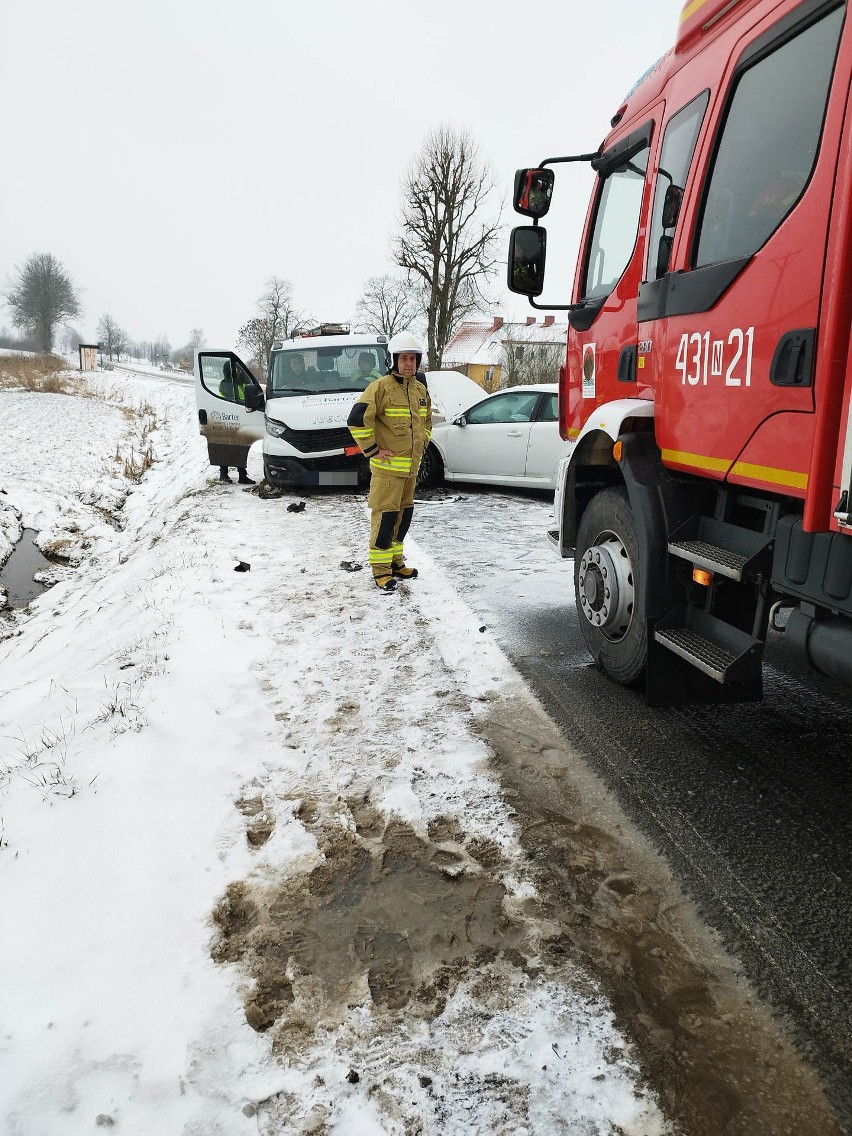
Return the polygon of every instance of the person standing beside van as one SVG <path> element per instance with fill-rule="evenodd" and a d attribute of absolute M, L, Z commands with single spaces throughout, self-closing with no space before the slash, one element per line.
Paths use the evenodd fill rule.
<path fill-rule="evenodd" d="M 223 360 L 223 377 L 219 385 L 219 394 L 229 401 L 245 405 L 245 384 L 239 377 L 235 378 L 230 360 Z M 246 467 L 236 467 L 240 484 L 253 485 L 257 483 L 248 476 Z M 219 482 L 231 482 L 228 465 L 219 465 Z"/>
<path fill-rule="evenodd" d="M 355 404 L 347 420 L 350 433 L 370 463 L 371 477 L 368 501 L 371 512 L 369 559 L 375 584 L 384 591 L 395 590 L 398 579 L 414 579 L 418 574 L 417 569 L 405 564 L 404 541 L 412 520 L 417 472 L 431 434 L 432 420 L 431 403 L 427 387 L 416 376 L 423 354 L 423 347 L 410 332 L 400 332 L 388 344 L 388 374 L 372 381 Z"/>

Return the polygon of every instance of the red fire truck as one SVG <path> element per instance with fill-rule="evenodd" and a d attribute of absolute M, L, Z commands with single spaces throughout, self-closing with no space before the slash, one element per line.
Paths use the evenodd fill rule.
<path fill-rule="evenodd" d="M 508 285 L 536 307 L 567 309 L 570 328 L 560 383 L 560 430 L 575 445 L 562 463 L 556 496 L 554 542 L 563 557 L 573 557 L 577 613 L 587 645 L 599 666 L 619 683 L 642 682 L 649 704 L 756 700 L 762 696 L 763 650 L 769 626 L 781 628 L 814 668 L 852 684 L 852 341 L 852 116 L 849 112 L 852 35 L 845 2 L 834 0 L 691 0 L 682 10 L 676 44 L 627 96 L 598 152 L 550 159 L 516 174 L 514 205 L 533 222 L 512 230 Z M 550 208 L 558 163 L 590 162 L 596 177 L 569 305 L 542 304 L 547 233 L 539 221 Z"/>

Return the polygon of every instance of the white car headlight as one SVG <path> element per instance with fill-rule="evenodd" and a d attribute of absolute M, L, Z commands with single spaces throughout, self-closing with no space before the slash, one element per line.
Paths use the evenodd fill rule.
<path fill-rule="evenodd" d="M 277 438 L 284 438 L 287 432 L 288 428 L 283 424 L 267 418 L 266 421 L 266 433 Z"/>

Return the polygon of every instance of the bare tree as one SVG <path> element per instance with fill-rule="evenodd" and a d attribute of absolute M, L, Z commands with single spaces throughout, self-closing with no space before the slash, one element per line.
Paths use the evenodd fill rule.
<path fill-rule="evenodd" d="M 363 292 L 356 306 L 356 315 L 359 329 L 385 334 L 390 338 L 398 331 L 409 327 L 421 313 L 421 297 L 410 282 L 400 277 L 387 274 L 368 278 Z"/>
<path fill-rule="evenodd" d="M 157 363 L 161 363 L 169 359 L 172 351 L 171 343 L 165 334 L 162 334 L 153 345 L 152 356 L 152 362 Z"/>
<path fill-rule="evenodd" d="M 174 349 L 171 354 L 172 362 L 183 368 L 191 367 L 195 351 L 199 349 L 205 345 L 205 338 L 203 328 L 196 327 L 191 330 L 188 341 L 184 345 Z"/>
<path fill-rule="evenodd" d="M 66 354 L 72 354 L 77 351 L 80 344 L 84 342 L 83 337 L 76 328 L 68 325 L 60 338 L 62 349 Z"/>
<path fill-rule="evenodd" d="M 558 343 L 520 343 L 506 340 L 502 346 L 501 387 L 508 387 L 541 383 L 553 383 L 558 381 L 559 369 L 565 359 L 565 346 Z"/>
<path fill-rule="evenodd" d="M 292 298 L 292 289 L 290 283 L 274 275 L 267 282 L 263 293 L 258 301 L 258 316 L 246 322 L 239 330 L 237 342 L 249 352 L 249 360 L 261 376 L 266 374 L 269 355 L 274 341 L 287 339 L 301 326 L 305 325 L 310 317 L 295 308 Z"/>
<path fill-rule="evenodd" d="M 127 334 L 109 314 L 103 314 L 97 326 L 97 333 L 104 350 L 112 361 L 114 354 L 120 360 L 121 352 L 128 350 L 129 342 Z"/>
<path fill-rule="evenodd" d="M 82 314 L 78 290 L 63 266 L 51 253 L 30 254 L 22 266 L 16 266 L 13 276 L 7 287 L 4 297 L 11 311 L 13 324 L 27 331 L 36 338 L 41 350 L 49 352 L 52 347 L 56 325 Z"/>
<path fill-rule="evenodd" d="M 493 180 L 470 134 L 441 127 L 429 134 L 407 173 L 403 185 L 404 198 L 399 233 L 394 246 L 395 261 L 423 284 L 427 323 L 428 354 L 431 369 L 440 369 L 444 347 L 463 317 L 486 305 L 480 286 L 495 270 L 500 218 L 481 220 L 482 213 L 493 187 Z"/>

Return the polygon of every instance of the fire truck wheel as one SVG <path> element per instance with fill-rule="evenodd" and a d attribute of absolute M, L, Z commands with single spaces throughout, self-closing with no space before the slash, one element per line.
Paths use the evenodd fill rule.
<path fill-rule="evenodd" d="M 609 488 L 598 493 L 592 498 L 581 519 L 577 534 L 574 577 L 578 618 L 586 644 L 597 663 L 611 678 L 625 685 L 637 682 L 643 674 L 647 655 L 647 639 L 644 615 L 639 607 L 638 570 L 638 546 L 635 524 L 626 488 Z"/>
<path fill-rule="evenodd" d="M 434 446 L 429 445 L 425 452 L 420 465 L 417 478 L 417 485 L 424 487 L 431 487 L 436 485 L 443 479 L 444 469 L 440 454 Z"/>

